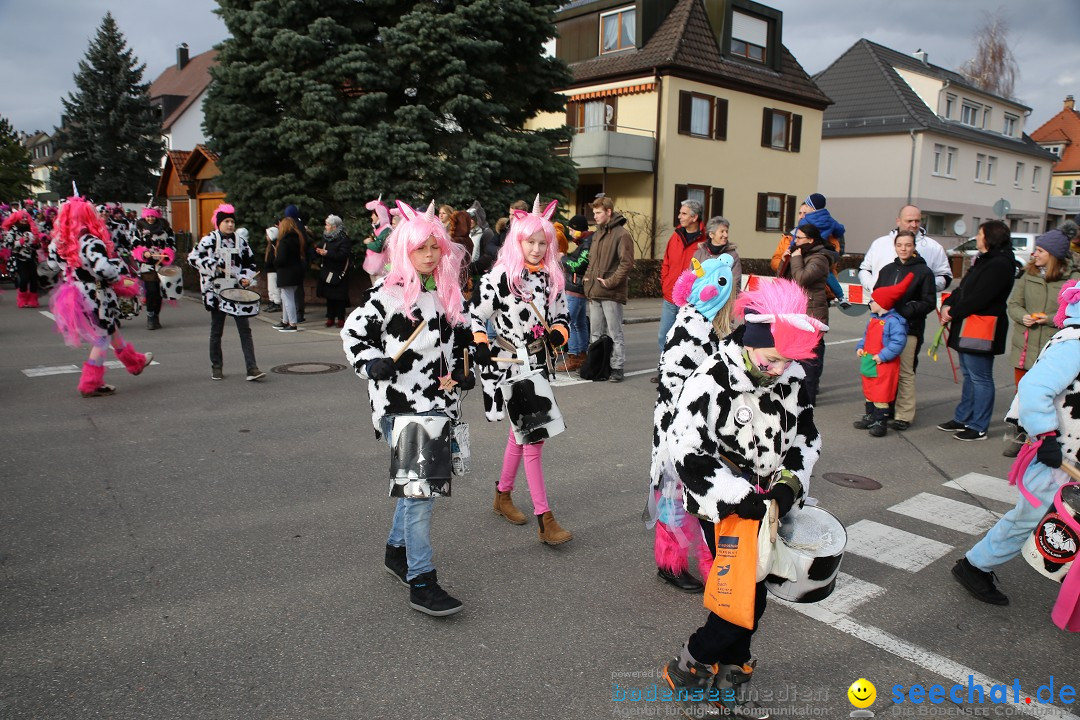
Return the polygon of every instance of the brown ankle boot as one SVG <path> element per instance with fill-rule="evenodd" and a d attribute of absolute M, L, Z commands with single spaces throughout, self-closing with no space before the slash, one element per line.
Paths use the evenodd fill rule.
<path fill-rule="evenodd" d="M 572 539 L 572 533 L 563 529 L 554 518 L 550 510 L 541 515 L 537 515 L 539 527 L 539 539 L 544 543 L 551 545 L 556 545 L 564 543 Z"/>
<path fill-rule="evenodd" d="M 517 525 L 526 524 L 526 517 L 513 503 L 510 492 L 500 492 L 496 487 L 496 492 L 493 509 L 494 512 L 502 516 L 510 522 Z"/>

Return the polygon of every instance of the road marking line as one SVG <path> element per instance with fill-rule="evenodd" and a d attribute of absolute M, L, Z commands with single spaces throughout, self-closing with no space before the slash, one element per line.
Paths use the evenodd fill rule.
<path fill-rule="evenodd" d="M 50 312 L 45 310 L 41 310 L 38 312 L 50 320 L 54 322 L 55 322 L 55 316 Z"/>
<path fill-rule="evenodd" d="M 77 365 L 64 365 L 60 366 L 40 367 L 21 370 L 26 377 L 42 377 L 54 375 L 78 373 L 81 372 L 81 366 Z M 104 366 L 109 369 L 123 369 L 123 364 L 119 361 L 115 360 L 105 361 Z M 156 360 L 149 363 L 152 365 L 160 365 Z"/>
<path fill-rule="evenodd" d="M 577 379 L 572 379 L 556 380 L 550 383 L 552 387 L 566 387 L 595 382 L 592 380 L 584 380 L 579 378 Z M 658 371 L 654 368 L 649 368 L 641 370 L 624 372 L 624 378 L 632 377 L 651 373 L 654 374 Z M 565 373 L 556 373 L 556 377 L 561 375 L 565 375 Z"/>
<path fill-rule="evenodd" d="M 847 615 L 856 608 L 870 600 L 881 595 L 885 592 L 886 589 L 842 572 L 838 572 L 835 588 L 831 595 L 817 604 L 839 615 Z M 770 598 L 770 602 L 774 600 L 790 606 L 798 604 L 776 598 Z"/>
<path fill-rule="evenodd" d="M 847 551 L 860 556 L 903 570 L 915 572 L 934 562 L 953 550 L 953 546 L 869 520 L 861 520 L 847 528 L 848 538 Z"/>
<path fill-rule="evenodd" d="M 826 342 L 825 345 L 830 346 L 844 344 L 855 343 L 859 342 L 862 338 L 853 338 L 851 339 L 841 340 Z"/>
<path fill-rule="evenodd" d="M 1012 505 L 1016 505 L 1019 495 L 1017 488 L 1008 484 L 1007 480 L 979 473 L 972 472 L 950 481 L 943 483 L 943 486 L 952 488 Z"/>
<path fill-rule="evenodd" d="M 1000 515 L 981 507 L 956 500 L 928 493 L 922 492 L 888 508 L 888 510 L 940 526 L 973 535 L 980 535 L 995 525 Z"/>
<path fill-rule="evenodd" d="M 799 604 L 789 603 L 772 598 L 799 613 L 828 625 L 853 637 L 921 667 L 955 684 L 966 687 L 971 675 L 973 683 L 981 685 L 987 693 L 991 686 L 1005 684 L 948 658 L 920 647 L 879 628 L 863 624 L 842 613 L 837 613 L 823 607 L 824 603 L 810 604 Z M 1078 717 L 1054 705 L 1036 703 L 1024 704 L 1025 694 L 1020 703 L 1007 703 L 1016 712 L 1043 718 L 1050 717 L 1066 720 L 1080 720 Z"/>

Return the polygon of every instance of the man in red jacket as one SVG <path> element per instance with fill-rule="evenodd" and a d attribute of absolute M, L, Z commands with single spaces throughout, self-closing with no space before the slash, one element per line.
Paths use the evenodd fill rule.
<path fill-rule="evenodd" d="M 672 300 L 672 291 L 678 278 L 682 272 L 689 268 L 691 259 L 705 238 L 703 223 L 701 217 L 703 209 L 699 201 L 691 199 L 682 201 L 678 215 L 678 225 L 669 239 L 661 266 L 661 279 L 664 299 L 658 337 L 658 344 L 662 355 L 668 334 L 676 318 L 678 307 Z M 652 382 L 658 382 L 658 376 L 654 376 Z"/>

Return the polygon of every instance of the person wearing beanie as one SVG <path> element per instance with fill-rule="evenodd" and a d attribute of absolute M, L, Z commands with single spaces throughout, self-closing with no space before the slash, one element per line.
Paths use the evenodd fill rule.
<path fill-rule="evenodd" d="M 827 326 L 807 313 L 807 295 L 795 282 L 779 279 L 738 295 L 734 311 L 746 324 L 720 342 L 718 350 L 700 364 L 686 380 L 676 400 L 666 436 L 670 465 L 683 487 L 682 504 L 686 513 L 700 519 L 712 549 L 715 553 L 715 524 L 727 520 L 762 521 L 773 500 L 782 518 L 808 494 L 810 478 L 821 451 L 822 441 L 804 387 L 806 372 L 798 360 L 811 358 Z M 692 711 L 716 714 L 718 704 L 724 714 L 758 717 L 747 690 L 757 663 L 751 656 L 751 643 L 766 607 L 766 586 L 751 574 L 738 577 L 735 590 L 754 598 L 750 625 L 739 625 L 716 614 L 723 609 L 711 604 L 706 622 L 694 632 L 661 672 L 674 693 L 698 698 Z M 719 555 L 709 574 L 720 572 L 732 559 Z"/>
<path fill-rule="evenodd" d="M 213 230 L 201 239 L 188 255 L 188 263 L 199 272 L 205 309 L 211 314 L 211 324 L 209 350 L 212 380 L 219 381 L 223 379 L 222 335 L 228 314 L 222 309 L 218 292 L 230 288 L 247 288 L 253 285 L 257 271 L 254 255 L 248 242 L 246 229 L 236 227 L 235 208 L 230 204 L 221 203 L 212 214 Z M 261 381 L 266 375 L 257 366 L 249 320 L 247 316 L 233 315 L 246 365 L 246 380 Z"/>
<path fill-rule="evenodd" d="M 780 276 L 794 281 L 803 288 L 809 298 L 807 312 L 824 324 L 828 324 L 829 310 L 827 291 L 827 277 L 830 271 L 830 259 L 826 252 L 827 246 L 818 228 L 804 219 L 794 233 L 795 247 L 784 265 Z M 825 347 L 823 336 L 812 357 L 801 360 L 806 372 L 806 378 L 803 384 L 811 404 L 815 404 L 824 362 Z"/>
<path fill-rule="evenodd" d="M 1080 268 L 1080 214 L 1078 214 L 1074 220 L 1065 220 L 1058 229 L 1070 240 L 1070 250 L 1074 267 Z"/>
<path fill-rule="evenodd" d="M 316 246 L 315 251 L 321 261 L 316 295 L 326 300 L 326 327 L 336 326 L 343 329 L 349 302 L 349 280 L 351 273 L 351 257 L 353 244 L 346 231 L 341 218 L 331 214 L 325 220 L 323 241 Z"/>
<path fill-rule="evenodd" d="M 156 330 L 161 328 L 160 317 L 164 292 L 158 272 L 160 268 L 173 266 L 176 252 L 176 243 L 172 229 L 159 210 L 153 207 L 144 207 L 141 212 L 141 218 L 137 221 L 132 256 L 138 264 L 138 271 L 145 287 L 148 330 Z"/>
<path fill-rule="evenodd" d="M 1022 376 L 1032 368 L 1041 351 L 1056 331 L 1052 321 L 1058 309 L 1058 296 L 1066 281 L 1080 277 L 1080 272 L 1073 266 L 1068 237 L 1058 228 L 1036 237 L 1036 246 L 1029 261 L 1014 286 L 1007 303 L 1007 312 L 1012 326 L 1010 356 L 1010 365 L 1014 370 L 1014 381 L 1018 387 Z M 1028 437 L 1018 426 L 1014 433 L 1007 437 L 1004 453 L 1007 457 L 1015 457 Z"/>
<path fill-rule="evenodd" d="M 862 418 L 854 423 L 855 429 L 867 429 L 872 437 L 884 437 L 887 433 L 886 423 L 890 404 L 895 401 L 899 377 L 900 358 L 907 341 L 908 322 L 896 311 L 895 306 L 904 296 L 915 278 L 915 274 L 908 274 L 896 285 L 879 287 L 875 289 L 868 304 L 872 314 L 863 335 L 856 348 L 856 353 L 861 362 L 861 372 L 866 412 Z"/>
<path fill-rule="evenodd" d="M 303 245 L 305 252 L 305 280 L 306 278 L 306 267 L 310 267 L 316 258 L 314 251 L 315 243 L 312 242 L 309 231 L 301 217 L 297 206 L 293 204 L 288 204 L 285 209 L 283 219 L 288 218 L 295 222 L 303 239 Z M 295 293 L 296 305 L 297 323 L 302 324 L 306 322 L 306 297 L 302 280 Z"/>
<path fill-rule="evenodd" d="M 570 336 L 568 342 L 566 355 L 555 367 L 556 372 L 570 372 L 579 370 L 586 360 L 589 338 L 588 301 L 584 294 L 583 280 L 589 261 L 592 233 L 588 228 L 588 220 L 582 215 L 574 215 L 566 225 L 569 236 L 576 244 L 575 249 L 560 258 L 565 280 L 565 293 L 568 307 Z"/>

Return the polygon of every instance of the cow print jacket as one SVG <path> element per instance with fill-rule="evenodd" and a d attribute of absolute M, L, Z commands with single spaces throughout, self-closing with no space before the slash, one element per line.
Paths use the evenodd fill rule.
<path fill-rule="evenodd" d="M 79 255 L 82 267 L 71 269 L 59 255 L 54 244 L 49 245 L 47 262 L 50 267 L 62 270 L 66 278 L 78 289 L 85 300 L 88 312 L 102 329 L 111 334 L 117 329 L 120 318 L 120 310 L 116 292 L 110 287 L 128 272 L 127 266 L 123 260 L 117 257 L 109 257 L 105 243 L 94 235 L 84 234 L 79 241 Z"/>
<path fill-rule="evenodd" d="M 37 260 L 40 242 L 31 230 L 21 231 L 14 227 L 3 234 L 2 247 L 10 249 L 12 254 L 12 258 L 20 262 L 32 262 Z"/>
<path fill-rule="evenodd" d="M 247 231 L 239 227 L 232 236 L 225 236 L 215 229 L 201 239 L 188 256 L 189 263 L 199 271 L 205 309 L 209 311 L 218 307 L 214 280 L 221 281 L 224 287 L 236 287 L 241 279 L 253 282 L 257 273 L 254 255 L 247 240 Z"/>
<path fill-rule="evenodd" d="M 720 341 L 711 322 L 689 303 L 680 308 L 666 342 L 660 365 L 657 402 L 654 411 L 653 442 L 650 476 L 654 488 L 660 482 L 663 470 L 669 459 L 670 444 L 667 432 L 671 425 L 676 401 L 687 378 L 711 356 L 717 351 Z"/>
<path fill-rule="evenodd" d="M 547 270 L 525 271 L 524 299 L 512 294 L 505 269 L 497 265 L 481 278 L 479 300 L 473 307 L 471 313 L 473 334 L 486 335 L 486 322 L 490 319 L 496 335 L 515 347 L 531 345 L 544 338 L 544 325 L 526 299 L 531 298 L 537 310 L 545 315 L 544 319 L 553 330 L 557 326 L 568 328 L 568 312 L 565 297 L 552 291 Z M 501 421 L 504 416 L 504 401 L 499 384 L 522 373 L 523 365 L 494 362 L 490 365 L 481 369 L 485 414 L 489 421 Z M 530 354 L 529 361 L 532 369 L 541 369 L 545 377 L 549 377 L 546 350 L 537 354 Z M 489 341 L 492 358 L 501 357 L 510 358 L 517 355 L 500 346 L 494 336 Z"/>
<path fill-rule="evenodd" d="M 783 469 L 791 471 L 801 482 L 804 496 L 808 489 L 810 474 L 820 454 L 821 440 L 804 389 L 805 373 L 800 363 L 793 363 L 771 385 L 757 384 L 746 369 L 742 346 L 727 339 L 686 381 L 675 403 L 674 416 L 668 431 L 671 459 L 684 488 L 684 504 L 688 513 L 716 522 L 732 512 L 734 506 L 758 485 L 764 488 Z"/>
<path fill-rule="evenodd" d="M 379 279 L 349 317 L 340 333 L 346 356 L 357 375 L 368 381 L 368 395 L 376 437 L 382 439 L 381 418 L 388 415 L 439 411 L 456 420 L 460 415 L 458 388 L 441 391 L 439 378 L 464 365 L 463 353 L 472 349 L 467 325 L 451 326 L 436 292 L 421 291 L 416 300 L 416 316 L 426 326 L 396 362 L 397 375 L 388 380 L 374 380 L 367 375 L 366 367 L 371 360 L 395 356 L 418 326 L 401 308 L 401 286 L 387 286 Z"/>
<path fill-rule="evenodd" d="M 158 254 L 166 248 L 170 249 L 175 253 L 176 243 L 170 227 L 165 223 L 159 220 L 153 223 L 147 223 L 141 222 L 137 224 L 138 235 L 134 242 L 134 250 L 137 251 L 141 248 L 143 252 Z M 138 273 L 156 273 L 158 262 L 138 262 Z M 168 264 L 161 260 L 162 265 Z"/>

